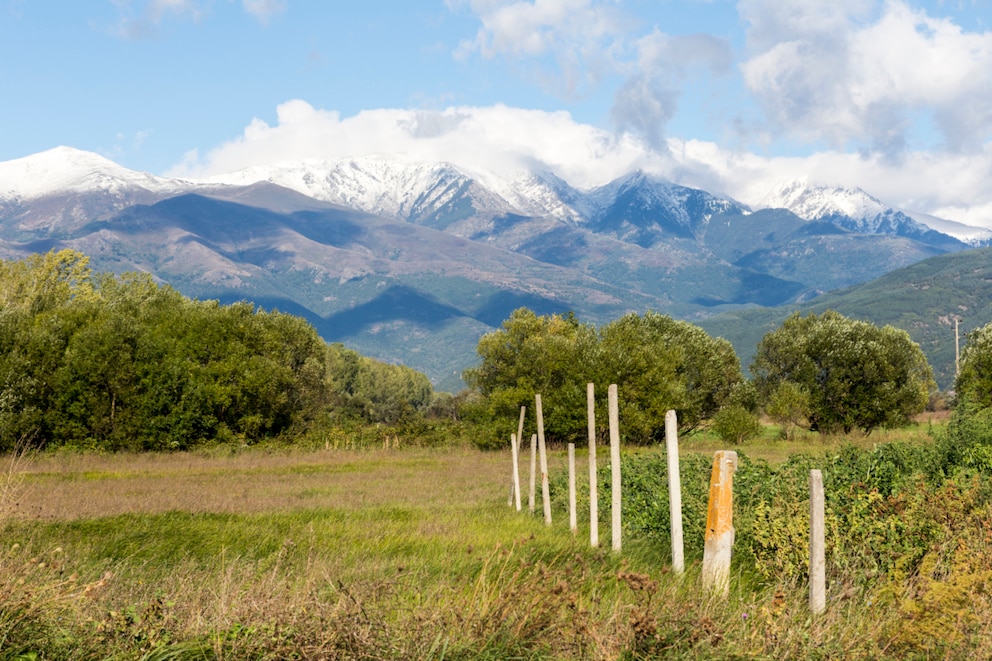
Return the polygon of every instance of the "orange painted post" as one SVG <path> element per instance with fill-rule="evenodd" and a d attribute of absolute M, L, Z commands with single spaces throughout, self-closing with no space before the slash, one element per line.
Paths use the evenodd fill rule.
<path fill-rule="evenodd" d="M 599 547 L 598 521 L 598 495 L 597 472 L 596 445 L 595 412 L 594 383 L 587 383 L 587 396 L 589 459 L 590 511 L 590 541 L 591 547 Z"/>
<path fill-rule="evenodd" d="M 733 475 L 738 465 L 737 453 L 732 451 L 717 451 L 715 455 L 711 476 L 702 573 L 703 587 L 725 596 L 729 595 L 729 582 L 730 566 L 735 532 L 733 526 Z"/>

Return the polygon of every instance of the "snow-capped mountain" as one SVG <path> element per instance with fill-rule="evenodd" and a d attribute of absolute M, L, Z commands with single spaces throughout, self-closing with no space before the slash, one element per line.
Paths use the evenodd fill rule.
<path fill-rule="evenodd" d="M 43 231 L 50 236 L 69 231 L 94 218 L 102 218 L 136 204 L 146 204 L 190 189 L 193 185 L 187 182 L 159 177 L 126 169 L 99 155 L 67 147 L 59 147 L 27 157 L 0 163 L 0 220 L 12 218 L 17 229 L 25 231 Z"/>
<path fill-rule="evenodd" d="M 347 341 L 362 352 L 386 360 L 398 360 L 445 380 L 473 362 L 475 341 L 522 305 L 541 313 L 573 311 L 597 325 L 631 310 L 657 309 L 678 317 L 700 319 L 724 309 L 791 304 L 875 278 L 892 270 L 966 246 L 952 237 L 929 228 L 935 224 L 891 209 L 863 191 L 817 188 L 802 182 L 780 188 L 756 211 L 738 202 L 636 171 L 592 190 L 580 190 L 548 171 L 520 171 L 508 176 L 398 158 L 366 157 L 257 167 L 200 181 L 173 180 L 127 170 L 100 156 L 61 147 L 0 165 L 0 254 L 5 260 L 55 248 L 75 248 L 90 255 L 96 270 L 145 271 L 189 296 L 250 301 L 307 316 L 329 341 Z"/>
<path fill-rule="evenodd" d="M 664 236 L 691 239 L 699 238 L 712 216 L 728 213 L 740 214 L 749 212 L 747 207 L 735 201 L 720 198 L 701 190 L 681 186 L 641 172 L 635 172 L 591 191 L 577 203 L 594 227 L 602 231 L 647 247 Z"/>
<path fill-rule="evenodd" d="M 848 230 L 862 234 L 887 234 L 913 238 L 931 245 L 949 247 L 946 237 L 958 238 L 935 229 L 906 213 L 889 207 L 860 188 L 849 188 L 811 185 L 806 178 L 784 183 L 773 189 L 757 204 L 756 208 L 783 208 L 806 220 L 826 221 Z"/>
<path fill-rule="evenodd" d="M 92 192 L 100 191 L 110 194 L 121 194 L 127 190 L 140 189 L 155 193 L 173 193 L 189 187 L 188 183 L 156 176 L 127 169 L 100 155 L 67 147 L 61 146 L 34 155 L 0 163 L 0 200 L 29 200 L 53 194 Z"/>

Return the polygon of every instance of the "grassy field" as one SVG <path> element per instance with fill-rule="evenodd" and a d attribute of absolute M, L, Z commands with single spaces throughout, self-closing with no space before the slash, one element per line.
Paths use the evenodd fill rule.
<path fill-rule="evenodd" d="M 884 595 L 833 589 L 827 614 L 811 618 L 802 584 L 757 584 L 735 576 L 729 600 L 700 592 L 697 563 L 681 578 L 668 571 L 668 550 L 630 539 L 621 553 L 610 553 L 608 517 L 600 526 L 602 549 L 590 549 L 584 517 L 577 538 L 568 532 L 566 512 L 556 511 L 554 525 L 508 507 L 509 454 L 466 450 L 399 449 L 355 452 L 254 450 L 231 454 L 49 455 L 8 459 L 2 499 L 2 547 L 0 551 L 0 658 L 23 659 L 394 659 L 839 658 L 930 658 L 927 645 L 907 646 L 892 628 L 904 615 L 891 599 L 888 607 L 867 603 Z M 773 460 L 800 447 L 826 453 L 845 440 L 805 438 L 800 444 L 777 441 L 772 434 L 744 449 Z M 710 452 L 715 441 L 700 436 L 686 441 L 686 451 Z M 564 471 L 562 452 L 553 453 L 551 473 Z M 975 644 L 954 658 L 975 658 Z"/>

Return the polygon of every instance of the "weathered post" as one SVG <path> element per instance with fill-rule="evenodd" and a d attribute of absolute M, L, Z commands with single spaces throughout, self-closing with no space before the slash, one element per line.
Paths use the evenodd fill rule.
<path fill-rule="evenodd" d="M 611 458 L 612 504 L 611 508 L 612 520 L 612 550 L 617 551 L 621 550 L 621 507 L 622 503 L 621 486 L 620 451 L 620 441 L 618 415 L 618 393 L 616 384 L 611 384 L 608 389 L 608 409 Z"/>
<path fill-rule="evenodd" d="M 825 536 L 824 525 L 825 513 L 823 481 L 821 471 L 813 468 L 810 472 L 810 543 L 809 588 L 809 609 L 814 614 L 820 614 L 824 612 L 826 607 L 825 582 Z"/>
<path fill-rule="evenodd" d="M 735 533 L 732 520 L 733 504 L 733 474 L 737 468 L 737 453 L 732 451 L 717 451 L 715 455 L 711 476 L 702 573 L 703 587 L 725 596 L 729 595 L 729 574 Z"/>
<path fill-rule="evenodd" d="M 515 444 L 519 455 L 519 446 L 522 442 L 522 438 L 526 407 L 521 405 L 520 418 L 519 416 L 518 431 L 516 437 L 517 440 Z M 516 490 L 516 500 L 519 504 L 520 499 L 519 490 L 520 486 L 519 481 L 513 482 L 511 475 L 511 483 L 510 492 L 508 500 L 508 506 L 513 505 Z"/>
<path fill-rule="evenodd" d="M 569 519 L 570 529 L 573 534 L 577 534 L 578 527 L 577 524 L 577 518 L 575 462 L 575 443 L 568 443 L 568 487 L 569 509 Z"/>
<path fill-rule="evenodd" d="M 677 574 L 684 574 L 684 551 L 682 517 L 680 476 L 678 443 L 677 416 L 675 411 L 669 410 L 666 414 L 665 423 L 670 513 L 672 557 L 672 569 Z"/>
<path fill-rule="evenodd" d="M 544 432 L 542 403 L 540 394 L 535 394 L 538 437 L 538 443 L 542 488 L 542 496 L 544 511 L 544 520 L 547 525 L 552 524 L 547 453 Z"/>
<path fill-rule="evenodd" d="M 511 434 L 512 475 L 513 491 L 516 511 L 521 511 L 520 480 L 519 475 L 518 454 L 518 436 Z"/>
<path fill-rule="evenodd" d="M 530 467 L 529 494 L 529 511 L 534 514 L 535 511 L 536 472 L 537 452 L 537 435 L 532 433 L 531 442 Z"/>
<path fill-rule="evenodd" d="M 598 528 L 598 497 L 597 474 L 596 443 L 595 412 L 594 384 L 588 383 L 587 388 L 588 432 L 589 453 L 590 519 L 590 542 L 592 547 L 598 547 L 599 543 Z"/>

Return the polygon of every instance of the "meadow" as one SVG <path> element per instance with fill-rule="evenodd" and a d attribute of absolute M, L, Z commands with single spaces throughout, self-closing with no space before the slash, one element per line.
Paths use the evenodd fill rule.
<path fill-rule="evenodd" d="M 132 454 L 50 453 L 6 456 L 2 494 L 0 564 L 0 659 L 575 659 L 992 658 L 992 522 L 980 488 L 963 480 L 953 489 L 945 483 L 895 503 L 883 495 L 850 498 L 849 507 L 865 506 L 863 538 L 870 546 L 894 543 L 925 528 L 886 531 L 900 516 L 927 519 L 928 549 L 900 565 L 896 554 L 859 562 L 865 551 L 833 546 L 831 557 L 849 564 L 831 569 L 826 614 L 810 616 L 802 573 L 789 543 L 801 538 L 801 503 L 764 499 L 763 523 L 752 513 L 740 532 L 741 560 L 735 562 L 729 599 L 699 590 L 699 541 L 687 541 L 687 572 L 679 577 L 669 571 L 669 551 L 651 516 L 633 514 L 622 552 L 610 552 L 608 505 L 601 505 L 601 549 L 590 548 L 581 508 L 579 534 L 570 534 L 563 502 L 564 451 L 551 452 L 556 521 L 550 526 L 527 512 L 508 507 L 509 453 L 457 448 L 294 449 L 271 447 Z M 884 437 L 777 440 L 773 429 L 745 448 L 756 483 L 742 473 L 741 490 L 764 494 L 768 475 L 787 483 L 789 459 L 802 449 L 810 461 L 891 442 L 927 445 L 933 423 Z M 684 441 L 687 516 L 691 514 L 717 440 L 701 435 Z M 647 448 L 628 452 L 631 508 L 652 499 L 659 450 Z M 777 545 L 757 547 L 754 530 L 780 541 Z"/>

